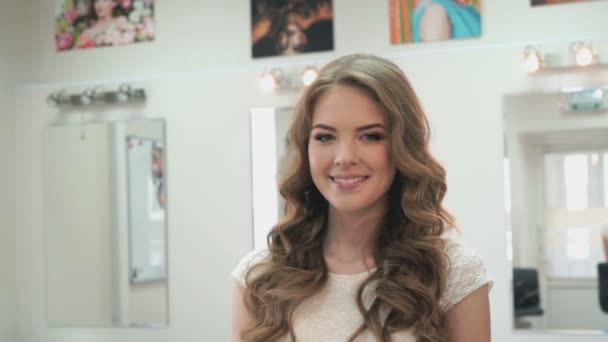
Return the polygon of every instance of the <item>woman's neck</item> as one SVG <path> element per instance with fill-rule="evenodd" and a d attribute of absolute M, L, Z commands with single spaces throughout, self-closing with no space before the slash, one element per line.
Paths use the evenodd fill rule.
<path fill-rule="evenodd" d="M 341 213 L 330 207 L 328 215 L 328 228 L 323 247 L 325 259 L 331 272 L 342 273 L 352 273 L 357 271 L 363 271 L 374 266 L 374 260 L 373 253 L 376 241 L 379 234 L 381 221 L 387 210 L 380 209 L 360 214 L 345 213 Z"/>
<path fill-rule="evenodd" d="M 112 20 L 112 16 L 105 16 L 103 17 L 98 17 L 97 23 L 98 22 L 100 24 L 107 24 L 111 22 Z"/>

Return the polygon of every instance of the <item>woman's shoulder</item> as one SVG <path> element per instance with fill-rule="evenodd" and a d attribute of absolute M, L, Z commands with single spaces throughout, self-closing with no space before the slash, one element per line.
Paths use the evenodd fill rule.
<path fill-rule="evenodd" d="M 487 273 L 485 265 L 483 260 L 476 250 L 464 243 L 453 231 L 443 236 L 445 244 L 444 250 L 447 256 L 448 261 L 447 270 L 447 282 L 446 291 L 440 303 L 446 312 L 454 305 L 479 288 L 487 284 L 490 288 L 493 283 Z"/>
<path fill-rule="evenodd" d="M 245 280 L 247 273 L 251 267 L 264 261 L 268 258 L 270 252 L 266 249 L 258 249 L 247 252 L 241 259 L 238 263 L 236 267 L 232 272 L 231 275 L 241 286 L 246 287 L 246 282 Z"/>

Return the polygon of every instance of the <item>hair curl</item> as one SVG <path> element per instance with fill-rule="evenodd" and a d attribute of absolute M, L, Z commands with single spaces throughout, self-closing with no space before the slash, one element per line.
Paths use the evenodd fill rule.
<path fill-rule="evenodd" d="M 353 86 L 366 91 L 381 107 L 386 115 L 389 129 L 390 158 L 398 170 L 389 191 L 389 209 L 381 225 L 381 231 L 373 252 L 377 269 L 359 286 L 356 301 L 365 323 L 349 337 L 351 341 L 367 329 L 380 341 L 389 341 L 391 332 L 412 328 L 420 341 L 446 341 L 445 313 L 438 304 L 446 286 L 447 259 L 441 234 L 454 224 L 452 217 L 441 205 L 446 192 L 445 171 L 429 152 L 429 124 L 417 96 L 402 72 L 393 62 L 371 55 L 357 54 L 339 58 L 323 68 L 314 83 L 306 89 L 296 108 L 288 134 L 289 153 L 279 183 L 280 193 L 285 200 L 285 213 L 267 236 L 269 255 L 266 260 L 251 267 L 246 276 L 245 304 L 255 317 L 253 324 L 241 334 L 246 341 L 275 341 L 288 335 L 295 339 L 293 328 L 293 314 L 299 304 L 321 291 L 328 279 L 328 269 L 323 257 L 322 243 L 325 237 L 328 203 L 314 185 L 310 172 L 307 149 L 311 130 L 312 116 L 318 99 L 326 90 L 337 85 Z M 363 290 L 373 282 L 375 286 L 376 299 L 369 310 L 363 307 Z M 380 311 L 383 307 L 390 310 L 384 322 L 380 322 Z"/>

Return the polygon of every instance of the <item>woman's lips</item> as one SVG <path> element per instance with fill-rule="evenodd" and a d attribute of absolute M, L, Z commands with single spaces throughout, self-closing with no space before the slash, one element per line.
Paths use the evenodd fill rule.
<path fill-rule="evenodd" d="M 367 180 L 369 176 L 329 176 L 330 180 L 340 189 L 355 189 Z"/>

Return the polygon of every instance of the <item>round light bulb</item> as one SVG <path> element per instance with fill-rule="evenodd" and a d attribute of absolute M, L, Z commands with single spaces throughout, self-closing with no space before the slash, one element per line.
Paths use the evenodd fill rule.
<path fill-rule="evenodd" d="M 308 86 L 312 84 L 316 79 L 318 76 L 318 71 L 313 68 L 309 68 L 304 71 L 304 72 L 302 76 L 302 82 L 304 86 Z"/>
<path fill-rule="evenodd" d="M 262 91 L 267 92 L 271 92 L 275 90 L 277 86 L 277 81 L 275 76 L 270 72 L 265 72 L 262 76 L 259 81 L 259 84 Z"/>
<path fill-rule="evenodd" d="M 579 66 L 586 66 L 591 65 L 594 61 L 594 53 L 592 49 L 588 46 L 582 46 L 577 49 L 577 50 L 575 54 L 575 58 L 576 62 Z"/>
<path fill-rule="evenodd" d="M 534 73 L 540 69 L 541 63 L 540 57 L 536 51 L 530 51 L 525 54 L 525 55 L 523 63 L 523 68 L 526 72 L 530 73 Z"/>
<path fill-rule="evenodd" d="M 80 100 L 81 104 L 86 105 L 88 105 L 92 103 L 92 100 L 90 96 L 85 94 L 83 94 L 82 96 L 81 94 Z"/>
<path fill-rule="evenodd" d="M 604 95 L 604 90 L 600 88 L 598 88 L 593 91 L 593 97 L 597 99 L 602 99 Z"/>
<path fill-rule="evenodd" d="M 54 106 L 53 107 L 57 106 L 59 101 L 58 102 L 58 97 L 56 93 L 55 93 L 48 95 L 46 99 L 46 103 L 50 106 Z"/>

